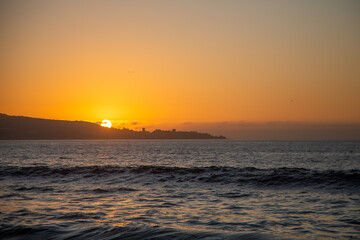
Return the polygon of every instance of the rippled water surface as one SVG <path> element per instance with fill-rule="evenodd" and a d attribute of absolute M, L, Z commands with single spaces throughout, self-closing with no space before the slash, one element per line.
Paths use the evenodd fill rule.
<path fill-rule="evenodd" d="M 0 239 L 226 239 L 360 239 L 360 142 L 235 141 L 231 140 L 222 140 L 136 141 L 0 141 Z"/>

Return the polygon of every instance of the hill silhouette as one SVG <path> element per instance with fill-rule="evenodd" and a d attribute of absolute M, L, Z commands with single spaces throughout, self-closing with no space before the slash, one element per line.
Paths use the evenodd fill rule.
<path fill-rule="evenodd" d="M 128 129 L 105 128 L 98 125 L 98 124 L 82 121 L 75 121 L 55 120 L 17 116 L 11 116 L 0 113 L 0 139 L 5 140 L 33 140 L 68 139 L 226 139 L 222 136 L 213 136 L 207 133 L 201 133 L 193 131 L 172 131 L 156 130 L 151 132 L 145 131 L 136 131 Z"/>

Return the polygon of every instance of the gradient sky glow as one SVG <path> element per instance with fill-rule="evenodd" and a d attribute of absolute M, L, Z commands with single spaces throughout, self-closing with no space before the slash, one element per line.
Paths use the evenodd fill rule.
<path fill-rule="evenodd" d="M 21 115 L 46 118 L 99 121 L 103 119 L 148 122 L 206 122 L 235 121 L 258 122 L 280 121 L 293 122 L 360 123 L 360 1 L 332 0 L 224 1 L 199 0 L 169 1 L 117 1 L 113 0 L 91 1 L 31 1 L 27 0 L 13 1 L 1 0 L 0 5 L 0 112 L 12 115 Z"/>

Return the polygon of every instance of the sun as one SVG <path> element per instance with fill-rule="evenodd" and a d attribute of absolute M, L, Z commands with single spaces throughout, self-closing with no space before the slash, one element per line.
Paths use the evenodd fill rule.
<path fill-rule="evenodd" d="M 104 127 L 111 128 L 112 124 L 109 120 L 106 119 L 102 121 L 101 126 Z"/>

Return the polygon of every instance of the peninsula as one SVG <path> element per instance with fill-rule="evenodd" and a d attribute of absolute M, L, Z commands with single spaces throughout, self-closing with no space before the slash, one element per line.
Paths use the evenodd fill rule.
<path fill-rule="evenodd" d="M 75 121 L 55 120 L 18 116 L 12 116 L 0 113 L 0 140 L 32 140 L 79 139 L 225 139 L 225 136 L 214 136 L 207 133 L 200 133 L 195 131 L 157 130 L 151 132 L 147 131 L 138 131 L 127 129 L 106 128 L 94 123 L 82 121 Z"/>

